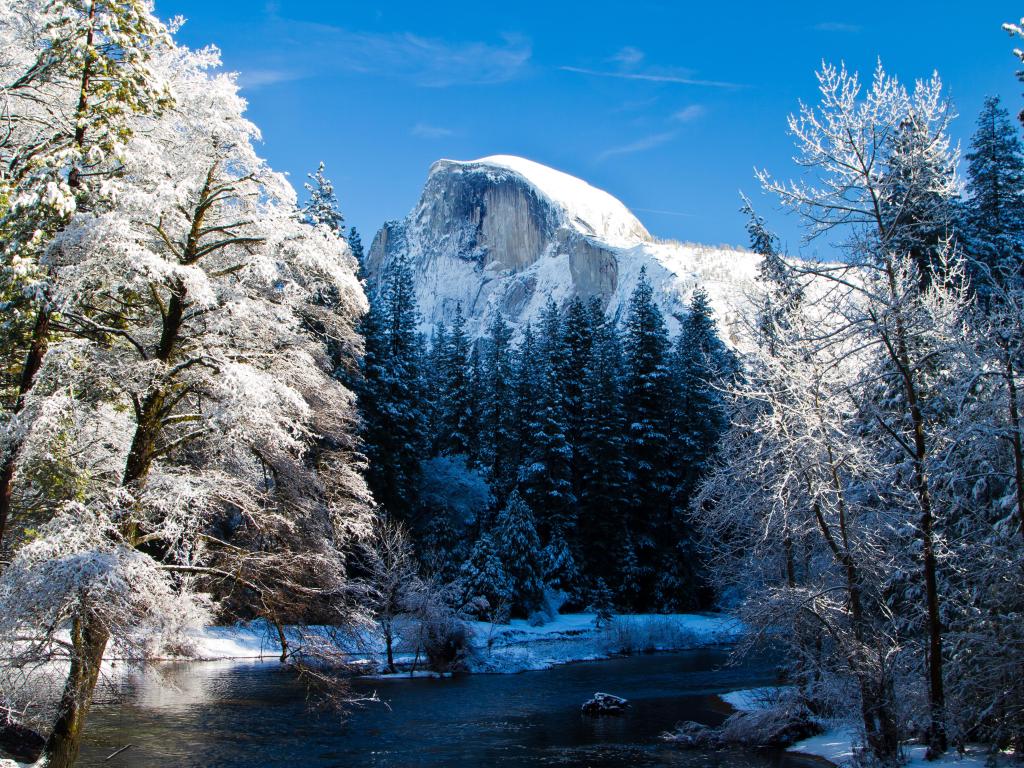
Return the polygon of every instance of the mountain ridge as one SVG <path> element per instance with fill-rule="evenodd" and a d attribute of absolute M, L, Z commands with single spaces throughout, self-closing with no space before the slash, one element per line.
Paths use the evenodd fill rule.
<path fill-rule="evenodd" d="M 433 162 L 417 205 L 404 220 L 387 222 L 376 235 L 366 258 L 371 286 L 402 251 L 411 259 L 424 334 L 439 322 L 450 322 L 456 307 L 461 304 L 471 337 L 481 337 L 499 312 L 517 332 L 537 316 L 550 297 L 563 307 L 575 296 L 599 296 L 608 316 L 618 321 L 625 317 L 628 301 L 644 267 L 673 334 L 697 285 L 706 288 L 728 338 L 741 319 L 761 257 L 742 249 L 681 243 L 656 239 L 630 210 L 612 195 L 570 175 L 527 159 L 508 155 L 495 155 L 471 161 L 444 159 Z"/>

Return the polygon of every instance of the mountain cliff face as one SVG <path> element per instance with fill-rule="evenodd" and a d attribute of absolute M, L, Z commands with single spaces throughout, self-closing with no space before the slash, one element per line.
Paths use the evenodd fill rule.
<path fill-rule="evenodd" d="M 377 234 L 367 256 L 367 269 L 372 279 L 383 273 L 398 254 L 405 252 L 411 257 L 423 330 L 426 334 L 439 320 L 450 321 L 459 303 L 467 317 L 470 336 L 482 335 L 497 312 L 516 328 L 537 317 L 550 295 L 561 306 L 576 296 L 599 296 L 609 316 L 622 320 L 643 266 L 674 334 L 694 288 L 702 284 L 708 292 L 727 336 L 745 305 L 744 294 L 756 274 L 759 257 L 749 252 L 656 240 L 620 201 L 576 178 L 523 158 L 495 156 L 467 162 L 442 160 L 432 166 L 418 205 L 404 221 L 387 223 Z"/>

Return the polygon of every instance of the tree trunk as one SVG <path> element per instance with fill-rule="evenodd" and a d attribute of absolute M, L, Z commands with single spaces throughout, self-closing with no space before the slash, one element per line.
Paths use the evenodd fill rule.
<path fill-rule="evenodd" d="M 913 385 L 908 383 L 907 393 L 914 430 L 915 459 L 913 463 L 917 496 L 921 510 L 920 531 L 922 546 L 922 565 L 924 573 L 928 638 L 928 649 L 927 658 L 928 668 L 930 723 L 928 738 L 928 759 L 934 759 L 947 750 L 948 743 L 945 719 L 944 674 L 942 623 L 939 601 L 937 577 L 937 560 L 934 549 L 933 520 L 929 484 L 926 470 L 927 450 L 923 417 Z"/>
<path fill-rule="evenodd" d="M 25 360 L 19 385 L 18 396 L 12 410 L 12 416 L 18 414 L 24 407 L 27 394 L 31 389 L 48 347 L 49 335 L 50 313 L 45 303 L 39 310 L 33 331 L 31 343 Z M 0 549 L 2 549 L 3 541 L 9 519 L 13 493 L 15 469 L 21 448 L 21 440 L 14 440 L 8 447 L 0 473 Z"/>
<path fill-rule="evenodd" d="M 930 722 L 928 737 L 928 759 L 933 759 L 945 752 L 948 746 L 945 712 L 942 625 L 937 582 L 937 561 L 934 550 L 933 515 L 927 469 L 928 452 L 925 423 L 908 347 L 908 335 L 902 313 L 894 266 L 888 259 L 885 265 L 895 326 L 895 338 L 889 338 L 883 334 L 883 341 L 901 380 L 913 429 L 913 466 L 915 490 L 921 514 L 919 528 L 922 550 L 922 564 L 925 586 L 927 629 L 927 655 Z"/>
<path fill-rule="evenodd" d="M 385 632 L 386 653 L 387 659 L 387 668 L 389 673 L 394 673 L 396 670 L 393 655 L 393 635 L 389 627 Z"/>
<path fill-rule="evenodd" d="M 1008 350 L 1004 350 L 1005 374 L 1008 390 L 1008 407 L 1012 432 L 1011 439 L 1014 455 L 1015 485 L 1018 519 L 1021 534 L 1024 535 L 1024 446 L 1022 446 L 1021 429 L 1015 372 L 1012 359 Z"/>
<path fill-rule="evenodd" d="M 288 657 L 288 643 L 286 634 L 282 625 L 278 620 L 274 619 L 274 625 L 278 634 L 281 649 L 280 662 L 285 663 Z"/>
<path fill-rule="evenodd" d="M 108 632 L 101 622 L 84 610 L 84 616 L 75 619 L 72 628 L 73 657 L 58 710 L 57 719 L 44 748 L 43 754 L 47 768 L 72 768 L 78 757 L 85 721 L 97 682 L 103 655 L 109 638 Z"/>

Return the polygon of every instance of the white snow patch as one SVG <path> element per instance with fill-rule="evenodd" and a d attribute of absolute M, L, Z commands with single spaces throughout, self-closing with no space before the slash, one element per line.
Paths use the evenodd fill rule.
<path fill-rule="evenodd" d="M 762 688 L 747 689 L 734 691 L 720 695 L 719 698 L 730 705 L 739 712 L 752 712 L 767 708 L 770 706 L 774 694 L 778 693 L 782 689 L 778 687 L 760 687 Z"/>
<path fill-rule="evenodd" d="M 595 613 L 561 614 L 542 626 L 531 626 L 526 620 L 516 619 L 507 624 L 470 622 L 474 654 L 469 666 L 473 672 L 506 673 L 544 669 L 560 664 L 605 658 L 637 652 L 680 650 L 736 642 L 744 628 L 735 618 L 718 614 L 624 615 L 614 617 L 610 625 L 597 629 Z M 281 649 L 275 633 L 261 621 L 227 627 L 209 627 L 193 635 L 194 659 L 200 661 L 232 660 L 242 662 L 277 663 Z M 373 641 L 364 637 L 358 642 L 351 638 L 345 641 L 338 640 L 340 650 L 349 652 L 353 662 L 376 666 L 382 663 L 383 649 L 367 654 L 367 647 L 373 649 Z M 416 655 L 398 639 L 395 660 L 400 669 L 412 666 Z M 285 628 L 293 647 L 301 647 L 302 639 L 296 629 Z M 314 628 L 303 630 L 329 636 L 330 628 Z M 387 678 L 409 678 L 407 670 Z"/>
<path fill-rule="evenodd" d="M 824 724 L 827 729 L 820 734 L 798 742 L 786 751 L 820 757 L 842 768 L 851 768 L 855 765 L 856 749 L 862 742 L 860 731 L 854 726 L 834 723 Z M 921 744 L 908 744 L 903 747 L 905 761 L 901 768 L 983 768 L 990 763 L 990 755 L 984 746 L 969 745 L 964 754 L 951 751 L 938 760 L 930 761 L 925 760 L 926 746 Z M 752 712 L 770 706 L 773 696 L 786 687 L 765 687 L 761 688 L 738 690 L 723 694 L 718 697 L 739 711 Z"/>

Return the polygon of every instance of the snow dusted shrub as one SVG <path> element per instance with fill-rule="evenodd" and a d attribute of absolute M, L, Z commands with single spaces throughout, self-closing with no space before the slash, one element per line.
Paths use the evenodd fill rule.
<path fill-rule="evenodd" d="M 628 655 L 643 653 L 650 653 L 661 650 L 674 650 L 696 646 L 699 639 L 693 632 L 683 627 L 672 616 L 645 615 L 629 616 L 616 616 L 604 626 L 599 635 L 599 643 L 607 652 Z"/>
<path fill-rule="evenodd" d="M 451 588 L 442 588 L 427 582 L 416 595 L 416 604 L 410 606 L 417 625 L 415 641 L 417 659 L 422 652 L 426 656 L 431 669 L 442 672 L 466 668 L 472 652 L 473 630 L 466 622 L 460 612 L 452 608 L 452 600 L 457 597 Z"/>

